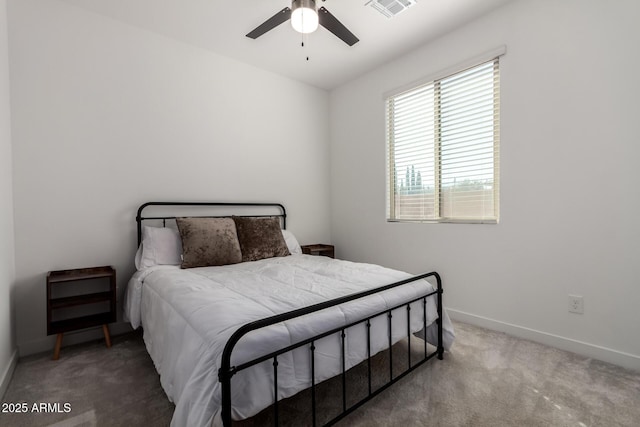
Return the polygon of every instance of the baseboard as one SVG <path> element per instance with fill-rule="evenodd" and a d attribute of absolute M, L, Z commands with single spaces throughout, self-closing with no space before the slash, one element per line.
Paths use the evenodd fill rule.
<path fill-rule="evenodd" d="M 19 350 L 15 349 L 12 354 L 9 360 L 9 363 L 0 377 L 0 401 L 3 401 L 4 397 L 14 372 L 17 365 L 18 357 L 18 351 Z"/>
<path fill-rule="evenodd" d="M 448 313 L 452 319 L 508 334 L 514 336 L 547 345 L 619 366 L 636 371 L 640 371 L 640 356 L 635 355 L 580 341 L 544 332 L 508 323 L 468 313 L 450 308 L 446 308 Z"/>
<path fill-rule="evenodd" d="M 44 338 L 18 344 L 19 357 L 22 357 L 38 353 L 49 352 L 53 355 L 53 351 L 56 339 L 55 335 L 44 337 Z M 104 338 L 102 326 L 97 327 L 84 330 L 65 333 L 63 338 L 62 349 L 63 354 L 65 346 L 72 345 Z M 109 325 L 110 335 L 114 336 L 126 333 L 132 331 L 131 325 L 127 322 L 117 322 Z"/>

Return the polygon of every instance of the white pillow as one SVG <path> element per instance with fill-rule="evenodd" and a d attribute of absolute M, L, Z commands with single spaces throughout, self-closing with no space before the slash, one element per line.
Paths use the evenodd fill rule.
<path fill-rule="evenodd" d="M 142 242 L 136 254 L 135 263 L 137 269 L 140 270 L 151 267 L 155 265 L 181 265 L 182 246 L 180 236 L 178 230 L 172 228 L 144 226 L 142 232 Z"/>
<path fill-rule="evenodd" d="M 301 254 L 302 252 L 301 247 L 296 238 L 290 231 L 282 229 L 282 233 L 286 244 L 291 254 Z"/>

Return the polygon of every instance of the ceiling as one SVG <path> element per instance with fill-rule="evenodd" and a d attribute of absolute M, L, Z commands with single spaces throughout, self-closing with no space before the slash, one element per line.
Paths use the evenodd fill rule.
<path fill-rule="evenodd" d="M 420 0 L 412 7 L 390 19 L 365 4 L 369 0 L 317 0 L 317 7 L 324 6 L 361 40 L 351 48 L 322 27 L 304 38 L 304 47 L 301 46 L 302 35 L 294 31 L 288 21 L 255 40 L 244 36 L 281 9 L 291 5 L 291 0 L 61 0 L 68 3 L 165 36 L 280 74 L 323 89 L 330 90 L 370 70 L 420 46 L 512 0 Z"/>

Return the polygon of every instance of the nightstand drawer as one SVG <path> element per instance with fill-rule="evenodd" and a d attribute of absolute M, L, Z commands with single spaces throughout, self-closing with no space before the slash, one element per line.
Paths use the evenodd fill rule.
<path fill-rule="evenodd" d="M 301 246 L 303 254 L 322 256 L 326 256 L 331 258 L 335 258 L 335 251 L 333 245 L 323 244 L 314 244 L 310 245 L 305 245 Z"/>

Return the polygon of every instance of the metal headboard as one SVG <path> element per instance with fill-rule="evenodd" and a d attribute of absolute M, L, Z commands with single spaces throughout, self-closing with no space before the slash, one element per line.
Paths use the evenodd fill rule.
<path fill-rule="evenodd" d="M 248 207 L 255 207 L 257 214 L 243 214 L 234 216 L 247 217 L 277 217 L 281 218 L 282 224 L 282 228 L 286 230 L 286 209 L 281 203 L 245 203 L 223 202 L 148 202 L 141 205 L 138 209 L 136 217 L 137 227 L 137 241 L 139 246 L 142 238 L 142 222 L 146 220 L 162 220 L 164 225 L 167 220 L 175 220 L 176 216 L 165 216 L 161 215 L 147 216 L 143 216 L 143 210 L 148 207 L 153 206 L 182 207 Z M 260 214 L 260 208 L 276 208 L 282 213 L 278 214 Z M 206 217 L 210 218 L 219 217 L 225 217 L 230 215 L 187 215 L 191 217 Z"/>

